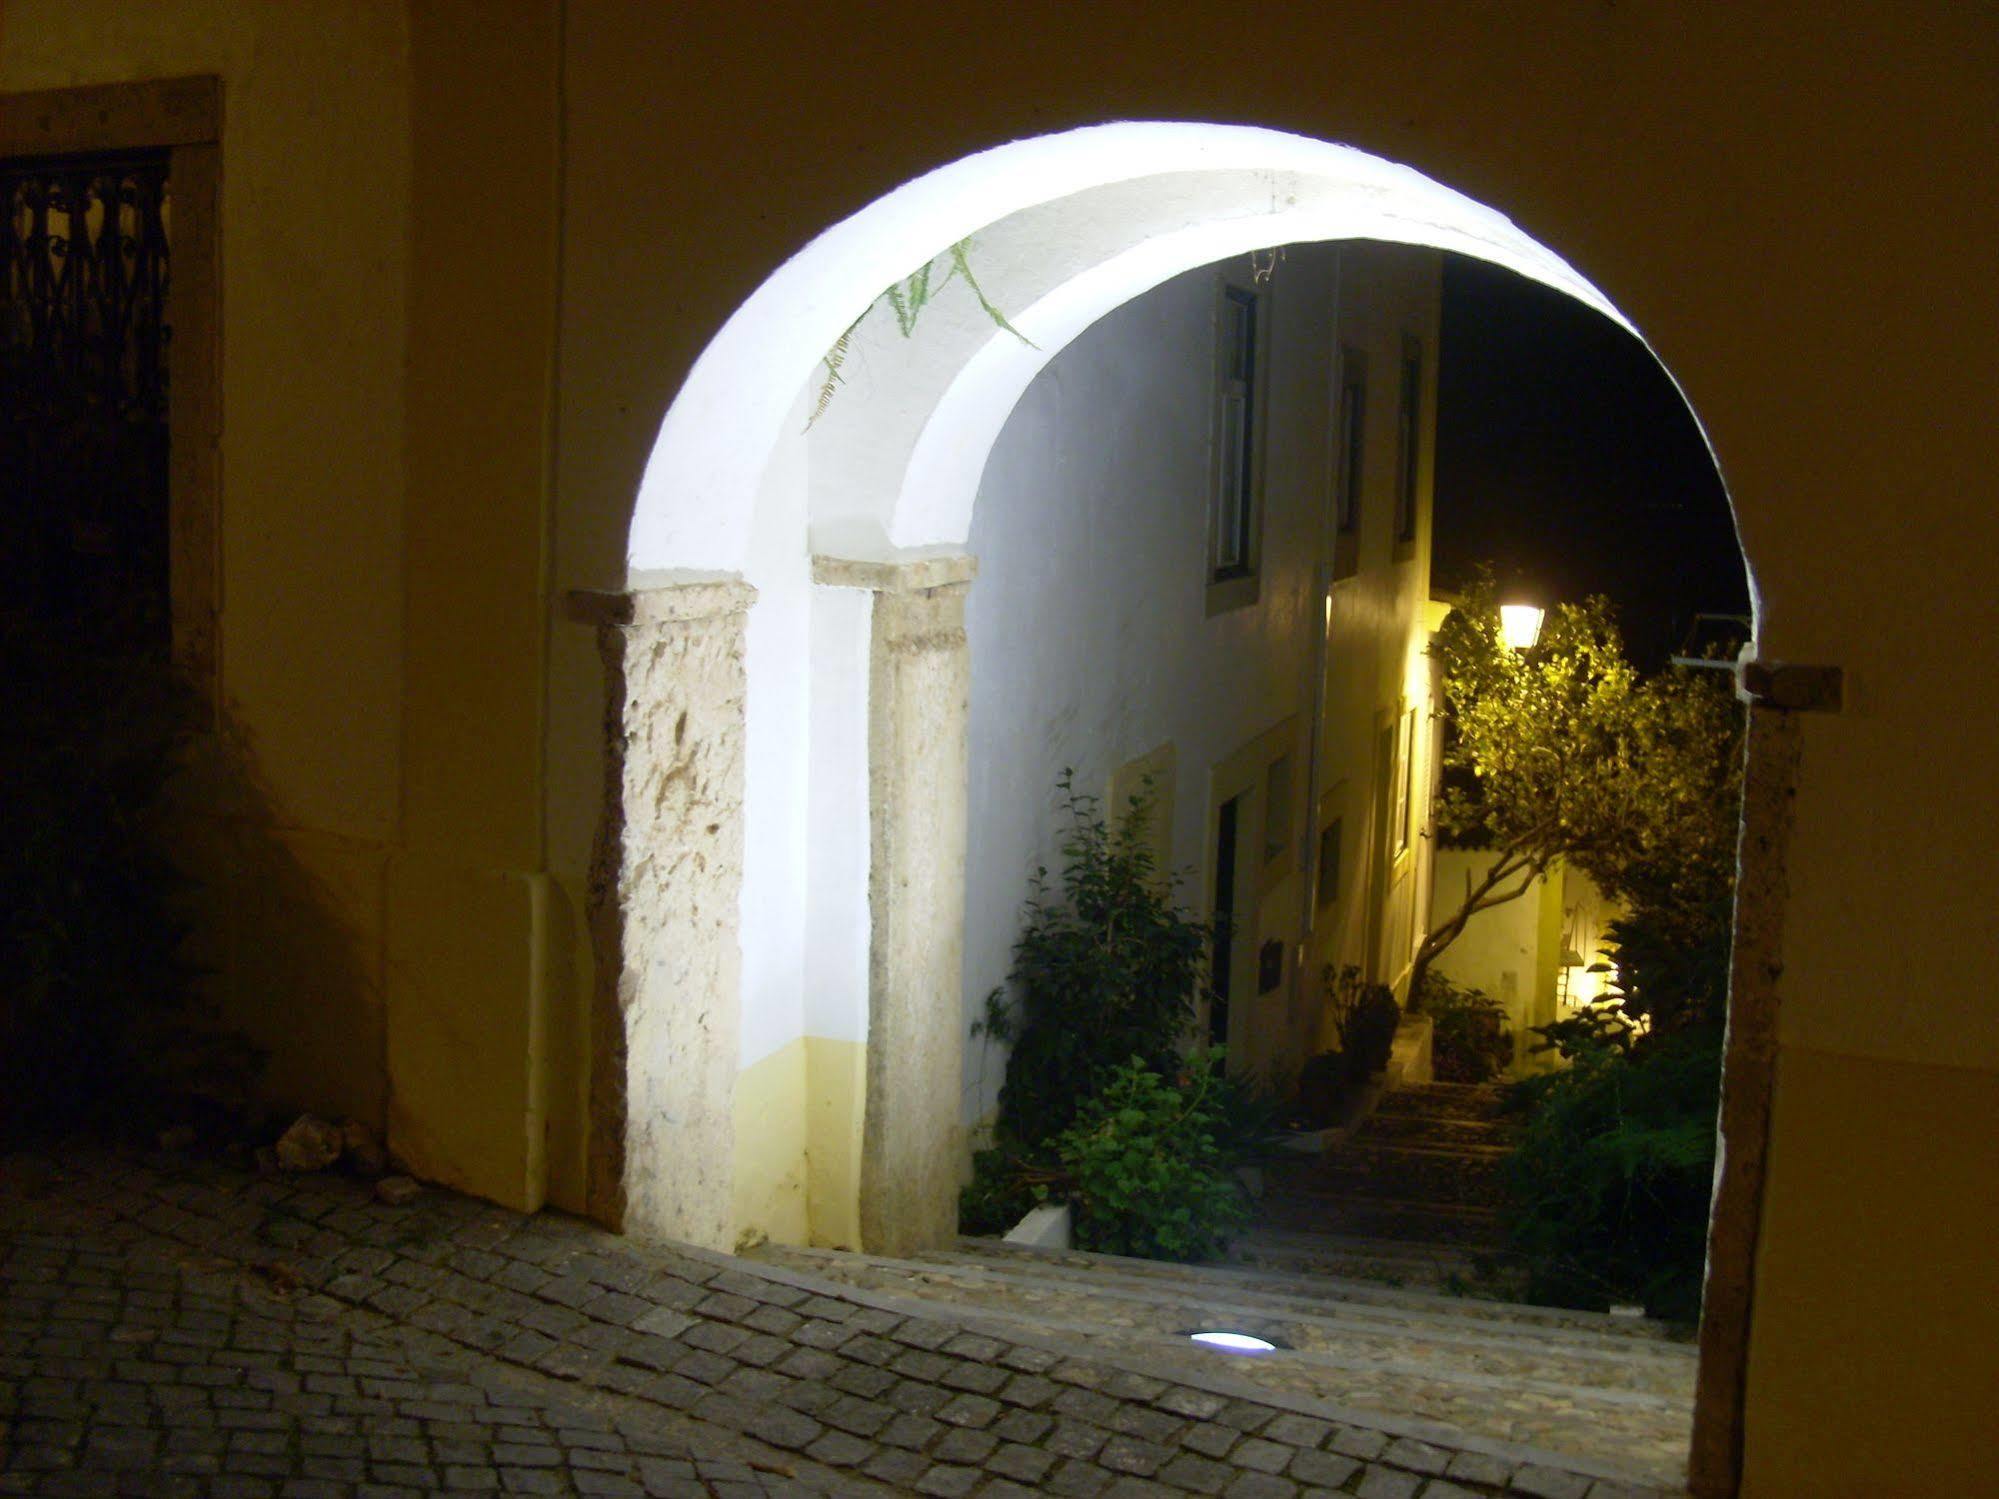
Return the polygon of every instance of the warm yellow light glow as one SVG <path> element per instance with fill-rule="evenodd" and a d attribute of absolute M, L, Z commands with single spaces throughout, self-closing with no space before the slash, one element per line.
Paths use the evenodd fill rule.
<path fill-rule="evenodd" d="M 1509 647 L 1518 650 L 1530 649 L 1537 643 L 1544 617 L 1544 610 L 1536 606 L 1524 604 L 1507 604 L 1500 607 L 1502 636 Z"/>

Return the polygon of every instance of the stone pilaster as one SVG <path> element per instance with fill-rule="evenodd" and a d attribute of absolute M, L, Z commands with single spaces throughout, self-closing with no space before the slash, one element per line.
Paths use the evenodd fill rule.
<path fill-rule="evenodd" d="M 745 617 L 756 591 L 740 581 L 703 581 L 620 594 L 574 596 L 571 612 L 595 624 L 607 678 L 605 800 L 589 883 L 595 972 L 591 1024 L 589 1199 L 591 1215 L 611 1226 L 728 1250 L 732 1247 L 733 1093 L 739 1059 L 740 953 L 745 737 Z"/>
<path fill-rule="evenodd" d="M 1720 1152 L 1713 1195 L 1700 1331 L 1700 1355 L 1689 1466 L 1689 1492 L 1699 1499 L 1728 1499 L 1739 1486 L 1756 1252 L 1761 1221 L 1776 1063 L 1784 916 L 1788 905 L 1788 852 L 1801 764 L 1802 725 L 1795 711 L 1755 701 L 1749 709 L 1726 1041 L 1719 1124 Z"/>
<path fill-rule="evenodd" d="M 814 559 L 815 582 L 873 590 L 869 693 L 870 904 L 871 928 L 867 1069 L 860 1180 L 860 1227 L 865 1249 L 892 1254 L 945 1243 L 954 1236 L 964 1137 L 960 1121 L 963 1055 L 962 965 L 967 811 L 967 735 L 970 667 L 963 608 L 975 562 L 956 554 L 887 564 Z"/>

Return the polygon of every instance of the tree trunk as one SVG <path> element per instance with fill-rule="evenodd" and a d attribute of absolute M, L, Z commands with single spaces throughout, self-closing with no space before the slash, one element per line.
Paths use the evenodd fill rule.
<path fill-rule="evenodd" d="M 1481 912 L 1510 902 L 1526 894 L 1549 861 L 1526 856 L 1514 851 L 1501 851 L 1480 883 L 1468 886 L 1466 900 L 1448 919 L 1438 924 L 1432 912 L 1432 923 L 1412 962 L 1406 1010 L 1411 1014 L 1421 1013 L 1423 983 L 1432 964 L 1461 935 L 1472 917 Z M 1518 885 L 1509 890 L 1494 892 L 1515 875 L 1522 876 Z"/>

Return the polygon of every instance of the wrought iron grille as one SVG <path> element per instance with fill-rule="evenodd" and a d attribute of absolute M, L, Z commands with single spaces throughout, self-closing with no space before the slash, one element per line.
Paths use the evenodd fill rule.
<path fill-rule="evenodd" d="M 168 481 L 167 465 L 171 200 L 166 155 L 0 162 L 0 500 L 4 500 L 5 548 L 17 602 L 51 615 L 164 602 L 166 592 Z"/>

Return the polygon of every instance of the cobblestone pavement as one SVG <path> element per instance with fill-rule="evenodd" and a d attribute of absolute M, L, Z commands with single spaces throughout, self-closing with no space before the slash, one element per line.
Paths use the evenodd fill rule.
<path fill-rule="evenodd" d="M 699 1251 L 624 1240 L 555 1214 L 524 1217 L 442 1191 L 390 1208 L 339 1176 L 257 1178 L 210 1161 L 77 1151 L 0 1161 L 0 1494 L 394 1495 L 445 1492 L 624 1494 L 1224 1495 L 1231 1499 L 1343 1494 L 1364 1499 L 1458 1499 L 1475 1494 L 1610 1499 L 1644 1492 L 1554 1461 L 1473 1441 L 1454 1447 L 1332 1418 L 1310 1403 L 1212 1381 L 1165 1380 L 1061 1342 L 898 1310 L 893 1298 Z"/>

